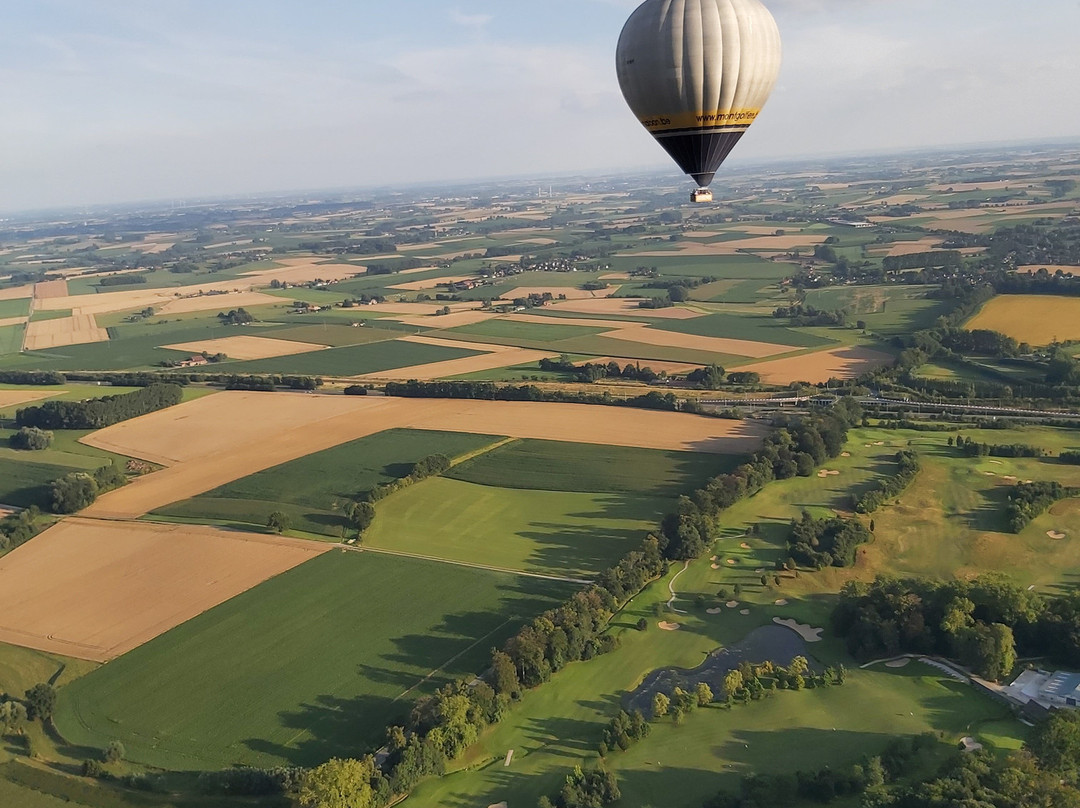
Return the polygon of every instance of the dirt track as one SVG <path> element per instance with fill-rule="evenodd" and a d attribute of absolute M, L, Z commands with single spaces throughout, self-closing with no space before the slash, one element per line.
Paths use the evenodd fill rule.
<path fill-rule="evenodd" d="M 330 549 L 330 545 L 203 527 L 130 522 L 120 523 L 73 518 L 64 521 L 0 560 L 0 641 L 104 663 L 256 585 Z"/>
<path fill-rule="evenodd" d="M 763 432 L 757 425 L 682 414 L 589 405 L 333 396 L 286 393 L 223 392 L 103 429 L 82 440 L 92 446 L 170 466 L 99 498 L 83 515 L 101 518 L 134 518 L 173 502 L 189 498 L 260 470 L 394 427 L 467 432 L 514 437 L 715 453 L 743 453 L 758 447 Z"/>

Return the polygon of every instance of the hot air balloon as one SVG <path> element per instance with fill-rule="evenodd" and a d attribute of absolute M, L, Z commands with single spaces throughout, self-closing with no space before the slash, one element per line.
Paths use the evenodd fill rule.
<path fill-rule="evenodd" d="M 617 74 L 623 94 L 633 113 L 683 170 L 700 186 L 691 196 L 692 201 L 712 201 L 707 189 L 718 169 L 758 115 L 778 77 L 781 60 L 781 40 L 774 18 L 759 0 L 646 0 L 627 20 L 617 46 Z"/>

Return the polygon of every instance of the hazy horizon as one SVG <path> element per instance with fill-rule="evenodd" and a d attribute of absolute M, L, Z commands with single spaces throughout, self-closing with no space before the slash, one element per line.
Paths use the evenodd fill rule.
<path fill-rule="evenodd" d="M 637 0 L 556 0 L 540 5 L 513 0 L 446 3 L 405 0 L 377 7 L 337 0 L 313 0 L 300 14 L 282 0 L 236 0 L 225 6 L 194 0 L 159 8 L 129 0 L 45 0 L 8 11 L 0 39 L 0 93 L 8 124 L 0 135 L 0 211 L 14 211 L 183 198 L 216 198 L 380 186 L 480 182 L 514 177 L 670 170 L 673 183 L 682 177 L 624 106 L 614 75 L 614 41 Z M 1080 138 L 1080 82 L 1080 54 L 1069 40 L 1080 25 L 1080 2 L 1049 0 L 1033 8 L 1004 0 L 954 0 L 947 9 L 930 0 L 765 0 L 779 22 L 785 44 L 784 69 L 770 104 L 728 164 L 731 170 L 757 163 Z"/>

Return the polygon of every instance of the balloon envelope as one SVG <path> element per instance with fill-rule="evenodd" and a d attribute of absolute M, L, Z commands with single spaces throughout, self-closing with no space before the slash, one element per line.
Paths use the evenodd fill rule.
<path fill-rule="evenodd" d="M 624 27 L 617 47 L 617 71 L 622 92 L 633 113 L 684 170 L 704 188 L 758 115 L 778 77 L 781 60 L 781 41 L 774 18 L 759 0 L 646 0 L 631 16 Z"/>

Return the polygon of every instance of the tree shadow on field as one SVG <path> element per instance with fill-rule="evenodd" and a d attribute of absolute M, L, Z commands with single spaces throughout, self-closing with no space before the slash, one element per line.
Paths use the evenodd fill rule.
<path fill-rule="evenodd" d="M 984 532 L 1007 532 L 1005 514 L 1010 486 L 996 486 L 989 489 L 975 492 L 978 496 L 979 504 L 964 516 L 970 528 L 975 531 Z"/>
<path fill-rule="evenodd" d="M 522 734 L 526 740 L 523 745 L 530 754 L 540 750 L 547 754 L 568 758 L 575 761 L 595 751 L 601 741 L 604 727 L 607 722 L 594 722 L 563 717 L 531 718 L 522 729 Z"/>
<path fill-rule="evenodd" d="M 597 503 L 600 507 L 595 511 L 566 514 L 570 519 L 581 520 L 581 524 L 572 525 L 564 522 L 534 522 L 518 535 L 536 545 L 527 561 L 529 571 L 578 577 L 598 573 L 611 566 L 630 550 L 636 548 L 645 538 L 650 530 L 657 530 L 663 515 L 663 502 L 655 499 L 643 500 L 632 495 L 610 494 L 599 499 Z M 644 522 L 643 526 L 621 527 L 611 524 L 612 520 Z"/>
<path fill-rule="evenodd" d="M 397 702 L 387 697 L 364 695 L 346 699 L 325 694 L 293 711 L 284 711 L 278 714 L 281 726 L 295 732 L 295 740 L 284 744 L 257 738 L 250 738 L 243 741 L 246 747 L 256 753 L 273 757 L 296 766 L 315 766 L 333 757 L 360 757 L 379 748 L 384 740 L 385 726 L 403 723 L 412 707 L 412 701 L 403 699 Z"/>

